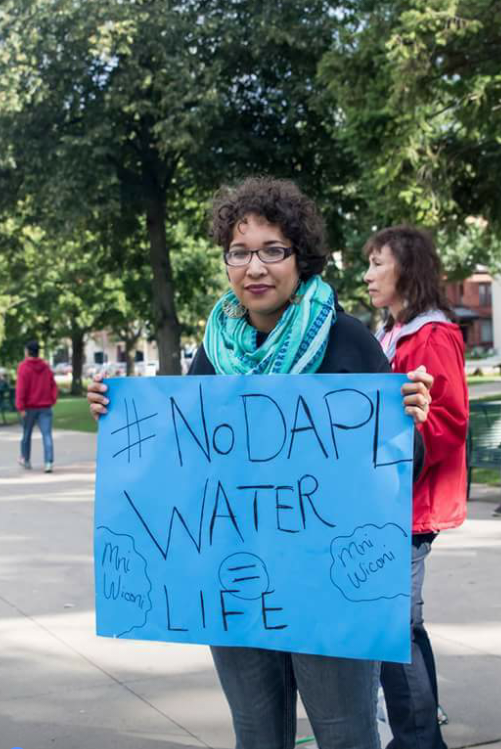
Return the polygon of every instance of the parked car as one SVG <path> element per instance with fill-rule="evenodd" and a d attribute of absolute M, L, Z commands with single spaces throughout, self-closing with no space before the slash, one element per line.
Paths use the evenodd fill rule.
<path fill-rule="evenodd" d="M 85 364 L 83 367 L 83 374 L 85 377 L 92 378 L 100 369 L 100 364 L 93 363 L 91 364 Z"/>
<path fill-rule="evenodd" d="M 126 374 L 127 366 L 125 362 L 116 362 L 113 368 L 114 374 L 112 375 L 116 377 L 119 376 L 126 376 Z"/>
<path fill-rule="evenodd" d="M 54 375 L 67 375 L 72 373 L 72 365 L 67 362 L 60 362 L 53 366 L 52 368 Z"/>
<path fill-rule="evenodd" d="M 135 367 L 135 376 L 156 376 L 159 366 L 158 360 L 154 360 L 146 362 L 136 362 Z"/>
<path fill-rule="evenodd" d="M 104 377 L 118 377 L 126 375 L 126 364 L 123 362 L 108 362 L 101 365 L 99 371 L 100 374 Z"/>

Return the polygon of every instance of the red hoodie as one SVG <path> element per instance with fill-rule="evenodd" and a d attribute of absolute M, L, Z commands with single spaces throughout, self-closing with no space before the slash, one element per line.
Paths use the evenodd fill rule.
<path fill-rule="evenodd" d="M 37 357 L 29 357 L 19 364 L 17 372 L 16 395 L 16 407 L 18 411 L 23 411 L 29 409 L 47 408 L 53 406 L 57 399 L 58 391 L 53 374 L 48 364 L 43 360 Z"/>

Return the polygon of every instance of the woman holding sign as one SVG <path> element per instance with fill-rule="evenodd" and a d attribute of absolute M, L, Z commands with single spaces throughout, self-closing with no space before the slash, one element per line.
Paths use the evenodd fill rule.
<path fill-rule="evenodd" d="M 428 234 L 412 227 L 398 226 L 384 229 L 371 237 L 365 246 L 364 252 L 370 263 L 364 278 L 374 307 L 388 309 L 389 316 L 377 336 L 395 372 L 406 372 L 418 363 L 425 365 L 434 378 L 429 419 L 418 427 L 425 443 L 426 455 L 423 471 L 414 485 L 413 504 L 412 575 L 412 664 L 383 663 L 381 679 L 394 738 L 389 746 L 394 749 L 441 749 L 445 747 L 437 717 L 438 696 L 434 657 L 423 622 L 422 593 L 425 560 L 439 531 L 459 526 L 466 517 L 466 462 L 465 449 L 468 414 L 468 396 L 464 370 L 464 346 L 460 328 L 451 321 L 451 311 L 441 288 L 441 265 L 431 238 Z"/>
<path fill-rule="evenodd" d="M 333 373 L 382 373 L 392 371 L 378 343 L 360 322 L 342 312 L 331 287 L 320 278 L 329 253 L 325 243 L 323 222 L 316 207 L 292 182 L 253 177 L 234 188 L 223 188 L 216 196 L 213 208 L 212 236 L 221 247 L 231 289 L 216 303 L 207 323 L 204 341 L 191 365 L 190 374 L 201 375 Z M 255 648 L 212 647 L 214 661 L 231 710 L 239 749 L 290 749 L 294 746 L 296 722 L 296 694 L 299 689 L 320 749 L 377 749 L 379 745 L 376 716 L 376 696 L 379 678 L 379 664 L 372 661 L 283 652 Z M 431 378 L 423 368 L 409 374 L 411 382 L 403 386 L 404 408 L 418 424 L 427 419 Z M 105 386 L 96 381 L 88 390 L 91 409 L 95 416 L 106 412 Z M 422 460 L 422 442 L 417 440 L 417 464 Z"/>

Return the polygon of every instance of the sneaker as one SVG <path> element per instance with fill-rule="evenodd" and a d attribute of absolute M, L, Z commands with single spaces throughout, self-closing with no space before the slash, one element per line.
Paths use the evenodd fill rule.
<path fill-rule="evenodd" d="M 500 504 L 497 508 L 496 507 L 492 513 L 493 518 L 494 517 L 501 517 L 501 506 Z"/>
<path fill-rule="evenodd" d="M 18 460 L 19 465 L 24 468 L 29 470 L 30 469 L 32 468 L 30 461 L 25 460 L 25 458 L 21 457 L 19 457 Z"/>
<path fill-rule="evenodd" d="M 47 473 L 52 473 L 53 469 L 53 464 L 50 462 L 46 462 L 45 465 L 44 472 Z"/>

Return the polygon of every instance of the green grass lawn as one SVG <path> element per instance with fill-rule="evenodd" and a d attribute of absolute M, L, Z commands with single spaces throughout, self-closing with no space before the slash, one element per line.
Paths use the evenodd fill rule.
<path fill-rule="evenodd" d="M 97 432 L 97 425 L 93 418 L 91 417 L 87 400 L 85 397 L 63 397 L 59 399 L 54 408 L 53 427 L 57 429 L 67 429 L 86 432 Z"/>
<path fill-rule="evenodd" d="M 481 376 L 483 375 L 468 375 L 467 378 L 467 384 L 470 385 L 480 384 L 499 383 L 501 382 L 501 376 L 491 375 Z"/>
<path fill-rule="evenodd" d="M 501 471 L 499 470 L 483 468 L 474 468 L 472 471 L 472 482 L 486 484 L 497 487 L 501 485 Z"/>
<path fill-rule="evenodd" d="M 97 432 L 97 425 L 90 413 L 87 398 L 82 397 L 66 396 L 62 395 L 54 407 L 54 416 L 52 424 L 54 429 L 72 429 L 78 432 Z M 13 413 L 10 411 L 4 415 L 7 424 L 17 424 L 19 421 L 17 413 Z M 3 423 L 0 416 L 0 425 Z"/>
<path fill-rule="evenodd" d="M 5 413 L 5 419 L 3 415 L 0 415 L 0 426 L 4 424 L 9 425 L 13 424 L 18 423 L 18 418 L 17 413 L 14 413 L 9 411 Z"/>
<path fill-rule="evenodd" d="M 66 429 L 87 432 L 97 432 L 97 424 L 91 416 L 89 410 L 88 403 L 85 397 L 61 396 L 53 409 L 53 428 L 58 429 Z M 9 412 L 5 414 L 8 426 L 19 422 L 17 413 Z M 0 425 L 2 420 L 0 418 Z"/>

